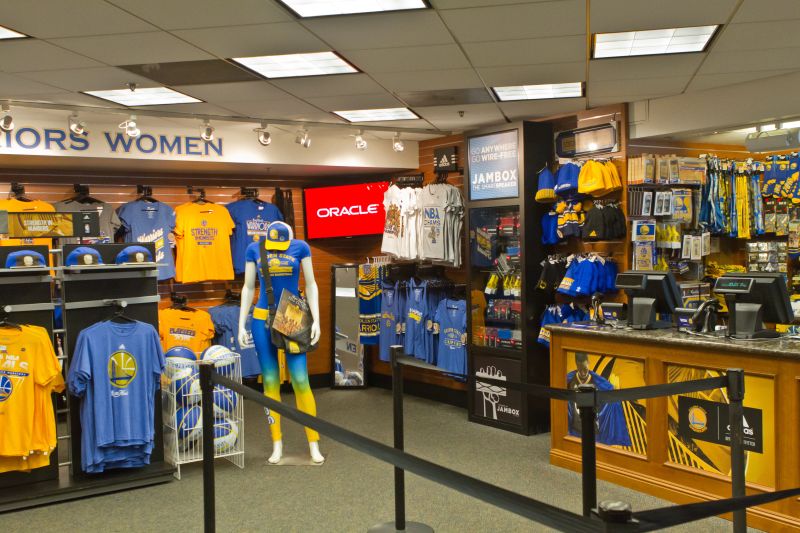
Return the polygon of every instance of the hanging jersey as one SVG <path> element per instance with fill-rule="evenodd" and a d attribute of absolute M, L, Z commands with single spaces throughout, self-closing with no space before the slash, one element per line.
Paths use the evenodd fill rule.
<path fill-rule="evenodd" d="M 398 291 L 398 283 L 383 282 L 382 287 L 380 324 L 379 345 L 379 358 L 383 361 L 390 362 L 390 350 L 391 346 L 401 344 L 401 336 L 398 330 L 398 326 L 402 318 L 399 305 L 400 301 Z"/>
<path fill-rule="evenodd" d="M 124 233 L 124 242 L 143 243 L 150 242 L 154 243 L 155 253 L 155 260 L 158 264 L 158 280 L 165 280 L 175 277 L 175 264 L 172 250 L 173 232 L 175 228 L 175 212 L 170 206 L 161 202 L 149 202 L 138 200 L 121 205 L 117 211 Z"/>
<path fill-rule="evenodd" d="M 215 333 L 214 325 L 210 314 L 203 310 L 187 310 L 168 308 L 159 311 L 159 335 L 164 352 L 176 346 L 184 346 L 196 353 L 199 359 L 203 351 L 210 346 Z"/>
<path fill-rule="evenodd" d="M 384 227 L 381 251 L 396 256 L 400 256 L 400 245 L 403 231 L 402 198 L 401 189 L 393 184 L 387 190 L 384 194 L 384 207 L 386 216 Z"/>
<path fill-rule="evenodd" d="M 0 211 L 6 211 L 11 213 L 20 212 L 32 212 L 51 213 L 56 211 L 52 204 L 39 200 L 27 201 L 23 201 L 12 198 L 0 200 Z M 28 237 L 26 238 L 0 238 L 0 246 L 40 245 L 46 246 L 50 249 L 52 242 L 52 238 L 36 237 Z"/>
<path fill-rule="evenodd" d="M 406 354 L 411 355 L 426 361 L 428 357 L 426 341 L 427 301 L 427 282 L 424 281 L 418 284 L 413 279 L 408 282 L 407 306 L 406 310 L 404 348 Z"/>
<path fill-rule="evenodd" d="M 242 375 L 246 377 L 260 375 L 261 371 L 252 337 L 252 312 L 248 315 L 245 326 L 247 332 L 248 342 L 244 345 L 240 344 L 238 338 L 238 326 L 240 305 L 224 304 L 213 307 L 208 310 L 214 325 L 215 335 L 212 344 L 225 346 L 232 351 L 239 354 L 241 358 Z"/>
<path fill-rule="evenodd" d="M 432 184 L 423 188 L 419 194 L 422 229 L 420 237 L 422 245 L 422 253 L 421 258 L 435 260 L 443 260 L 447 259 L 445 244 L 445 224 L 448 192 L 446 184 Z"/>
<path fill-rule="evenodd" d="M 101 472 L 108 468 L 136 467 L 148 464 L 154 438 L 154 396 L 160 385 L 160 376 L 164 367 L 164 358 L 158 335 L 152 326 L 143 322 L 117 323 L 108 321 L 99 323 L 80 331 L 67 380 L 70 392 L 82 399 L 80 410 L 82 449 L 81 453 L 82 469 L 87 472 Z"/>
<path fill-rule="evenodd" d="M 242 199 L 225 205 L 235 225 L 231 240 L 232 259 L 235 273 L 239 274 L 244 272 L 246 259 L 246 250 L 248 246 L 262 236 L 266 236 L 266 229 L 272 221 L 284 221 L 283 216 L 279 209 L 271 203 L 249 199 Z"/>
<path fill-rule="evenodd" d="M 293 294 L 299 296 L 299 279 L 302 259 L 311 256 L 310 248 L 305 241 L 293 239 L 286 251 L 267 250 L 269 273 L 274 296 L 274 307 L 280 300 L 283 290 L 287 290 Z M 255 263 L 260 285 L 259 296 L 256 306 L 256 310 L 266 310 L 268 306 L 268 299 L 264 282 L 261 261 L 260 246 L 264 245 L 266 239 L 262 238 L 258 241 L 249 245 L 246 252 L 246 261 Z M 258 312 L 254 310 L 254 318 L 265 319 L 266 315 L 259 316 Z"/>
<path fill-rule="evenodd" d="M 83 203 L 70 200 L 65 200 L 54 204 L 55 209 L 60 212 L 97 212 L 99 220 L 99 235 L 90 237 L 80 238 L 73 237 L 59 239 L 60 245 L 69 244 L 92 244 L 113 243 L 116 231 L 120 228 L 121 222 L 117 213 L 111 205 L 105 202 L 87 203 Z"/>
<path fill-rule="evenodd" d="M 358 266 L 358 289 L 360 325 L 359 336 L 359 343 L 363 345 L 375 345 L 379 344 L 381 313 L 381 293 L 380 270 L 378 266 L 370 264 L 363 264 Z"/>
<path fill-rule="evenodd" d="M 176 280 L 183 283 L 190 283 L 211 280 L 230 280 L 234 277 L 232 261 L 230 236 L 234 228 L 234 223 L 228 211 L 224 207 L 209 203 L 187 203 L 176 208 L 176 217 L 175 234 L 177 245 Z"/>
<path fill-rule="evenodd" d="M 466 314 L 466 301 L 446 299 L 440 302 L 437 308 L 434 320 L 438 327 L 438 343 L 437 366 L 455 374 L 467 375 L 466 356 L 466 329 L 467 325 Z"/>

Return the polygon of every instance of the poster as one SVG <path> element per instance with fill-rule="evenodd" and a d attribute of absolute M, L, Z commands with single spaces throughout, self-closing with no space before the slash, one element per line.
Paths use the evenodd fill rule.
<path fill-rule="evenodd" d="M 481 377 L 518 383 L 522 382 L 521 361 L 512 359 L 475 355 L 474 359 L 475 377 L 475 388 L 473 392 L 473 411 L 476 416 L 521 426 L 522 422 L 521 414 L 523 401 L 523 396 L 521 392 L 516 390 L 511 390 L 495 384 L 480 381 Z"/>
<path fill-rule="evenodd" d="M 470 194 L 470 200 L 481 200 L 503 198 L 516 198 L 519 194 L 518 134 L 517 130 L 503 132 L 468 138 Z"/>
<path fill-rule="evenodd" d="M 730 459 L 727 391 L 722 388 L 696 393 L 669 397 L 668 408 L 668 438 L 669 462 L 725 476 L 730 476 Z M 746 481 L 769 487 L 775 487 L 775 463 L 774 380 L 766 377 L 745 375 L 744 422 Z M 721 376 L 723 371 L 679 365 L 667 365 L 667 381 L 670 383 Z"/>
<path fill-rule="evenodd" d="M 584 352 L 567 352 L 568 371 L 566 377 L 567 388 L 574 389 L 581 384 L 594 384 L 598 390 L 609 390 L 644 386 L 644 361 L 621 357 L 591 354 Z M 613 447 L 644 456 L 647 454 L 646 422 L 646 404 L 644 400 L 605 403 L 599 407 L 595 431 L 597 443 Z M 572 402 L 568 403 L 568 421 L 569 435 L 581 437 L 581 421 L 577 406 Z"/>

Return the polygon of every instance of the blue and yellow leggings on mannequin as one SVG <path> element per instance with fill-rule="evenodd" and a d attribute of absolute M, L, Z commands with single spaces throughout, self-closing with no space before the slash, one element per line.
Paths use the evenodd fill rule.
<path fill-rule="evenodd" d="M 280 372 L 277 349 L 273 344 L 265 320 L 254 318 L 252 324 L 253 339 L 262 371 L 264 394 L 273 400 L 281 401 L 280 392 Z M 314 397 L 310 387 L 307 368 L 306 353 L 300 354 L 286 354 L 286 361 L 295 395 L 297 408 L 306 413 L 316 417 L 316 406 Z M 280 421 L 280 415 L 272 410 L 271 415 L 275 421 L 270 426 L 270 430 L 273 441 L 282 440 Z M 319 440 L 319 434 L 311 429 L 305 428 L 308 441 L 314 442 Z"/>

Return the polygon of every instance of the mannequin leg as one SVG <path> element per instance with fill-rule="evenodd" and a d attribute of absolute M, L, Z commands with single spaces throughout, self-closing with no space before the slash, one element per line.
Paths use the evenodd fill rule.
<path fill-rule="evenodd" d="M 262 371 L 262 376 L 264 391 L 264 395 L 277 401 L 281 401 L 280 390 L 279 366 L 277 355 L 277 350 L 269 339 L 265 321 L 254 319 L 252 323 L 253 339 Z M 270 426 L 270 430 L 275 449 L 278 453 L 279 461 L 282 449 L 282 436 L 280 422 L 280 415 L 272 410 L 271 415 L 274 421 Z"/>
<path fill-rule="evenodd" d="M 287 354 L 286 358 L 292 381 L 293 388 L 295 392 L 296 402 L 298 409 L 310 415 L 316 416 L 316 405 L 314 397 L 310 387 L 308 376 L 306 354 L 297 354 L 295 355 Z M 309 445 L 310 455 L 314 463 L 321 463 L 326 460 L 319 449 L 319 434 L 314 430 L 306 427 L 305 429 Z"/>

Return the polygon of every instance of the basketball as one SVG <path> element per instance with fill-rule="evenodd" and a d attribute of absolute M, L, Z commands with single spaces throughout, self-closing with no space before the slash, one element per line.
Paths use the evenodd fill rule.
<path fill-rule="evenodd" d="M 176 428 L 178 435 L 179 441 L 188 441 L 192 442 L 201 438 L 202 434 L 202 412 L 199 406 L 190 406 L 192 407 L 179 408 L 176 413 Z"/>
<path fill-rule="evenodd" d="M 186 368 L 194 368 L 197 360 L 195 353 L 187 347 L 181 346 L 178 346 L 171 348 L 165 352 L 165 373 L 170 379 L 174 379 L 175 372 L 179 369 Z"/>
<path fill-rule="evenodd" d="M 199 403 L 201 399 L 201 395 L 200 384 L 197 371 L 193 368 L 181 368 L 175 371 L 172 380 L 172 386 L 175 393 L 175 400 L 178 407 L 191 405 Z"/>
<path fill-rule="evenodd" d="M 234 450 L 238 437 L 238 427 L 236 423 L 229 418 L 220 418 L 215 420 L 214 431 L 214 442 L 215 454 L 223 454 Z"/>
<path fill-rule="evenodd" d="M 203 353 L 201 359 L 205 361 L 214 361 L 216 371 L 227 376 L 231 376 L 233 371 L 234 354 L 226 347 L 219 345 L 215 345 L 206 349 Z"/>
<path fill-rule="evenodd" d="M 213 393 L 214 405 L 214 412 L 215 416 L 226 416 L 233 413 L 237 404 L 237 396 L 231 389 L 220 386 L 216 386 Z"/>

